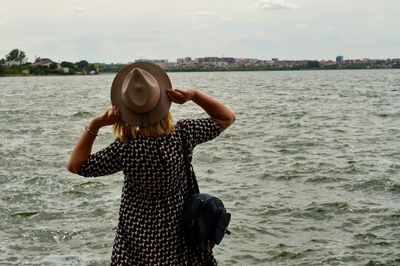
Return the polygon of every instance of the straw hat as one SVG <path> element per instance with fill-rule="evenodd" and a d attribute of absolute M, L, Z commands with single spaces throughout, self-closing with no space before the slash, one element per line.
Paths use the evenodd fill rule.
<path fill-rule="evenodd" d="M 133 126 L 140 126 L 144 127 L 152 125 L 163 119 L 167 114 L 171 105 L 171 100 L 168 95 L 166 90 L 172 88 L 171 82 L 165 71 L 158 66 L 154 64 L 146 62 L 137 62 L 126 66 L 120 70 L 114 79 L 111 89 L 111 103 L 119 108 L 121 120 Z"/>

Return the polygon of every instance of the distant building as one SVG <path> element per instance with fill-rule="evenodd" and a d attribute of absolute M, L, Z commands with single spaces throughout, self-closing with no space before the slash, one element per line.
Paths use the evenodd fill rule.
<path fill-rule="evenodd" d="M 270 60 L 264 60 L 263 63 L 265 66 L 270 66 L 270 67 L 274 65 L 274 61 Z"/>
<path fill-rule="evenodd" d="M 36 67 L 49 68 L 51 64 L 56 63 L 51 60 L 52 59 L 46 58 L 40 58 L 40 57 L 35 60 L 35 62 L 31 65 L 34 67 Z"/>
<path fill-rule="evenodd" d="M 336 64 L 341 64 L 343 62 L 344 58 L 343 56 L 337 56 L 336 59 Z"/>
<path fill-rule="evenodd" d="M 178 64 L 188 64 L 192 63 L 192 61 L 191 57 L 187 57 L 183 58 L 178 58 L 177 61 Z"/>
<path fill-rule="evenodd" d="M 332 66 L 336 64 L 336 62 L 332 60 L 326 60 L 328 61 L 323 60 L 321 62 L 320 60 L 320 65 L 323 66 Z"/>
<path fill-rule="evenodd" d="M 278 66 L 279 64 L 279 58 L 272 58 L 272 61 L 274 66 Z"/>
<path fill-rule="evenodd" d="M 223 58 L 218 58 L 218 61 L 221 62 L 228 64 L 234 64 L 236 62 L 235 58 L 231 57 L 221 57 Z"/>
<path fill-rule="evenodd" d="M 218 57 L 205 57 L 204 60 L 205 63 L 214 63 L 218 62 Z"/>
<path fill-rule="evenodd" d="M 139 60 L 135 60 L 135 62 L 147 62 L 159 65 L 162 64 L 167 64 L 168 62 L 168 60 L 166 59 L 137 59 Z"/>
<path fill-rule="evenodd" d="M 208 63 L 217 63 L 218 61 L 218 57 L 204 57 L 202 58 L 197 58 L 196 57 L 195 62 L 199 64 Z"/>

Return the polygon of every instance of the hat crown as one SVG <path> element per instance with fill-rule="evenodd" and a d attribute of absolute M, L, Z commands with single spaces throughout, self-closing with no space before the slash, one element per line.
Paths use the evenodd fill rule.
<path fill-rule="evenodd" d="M 160 87 L 155 77 L 148 72 L 142 69 L 138 68 L 134 68 L 127 74 L 123 82 L 121 92 L 121 97 L 126 106 L 133 112 L 140 114 L 146 113 L 152 111 L 157 105 L 160 99 Z"/>

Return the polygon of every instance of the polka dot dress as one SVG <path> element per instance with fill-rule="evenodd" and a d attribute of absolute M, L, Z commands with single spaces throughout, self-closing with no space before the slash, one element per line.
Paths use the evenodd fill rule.
<path fill-rule="evenodd" d="M 79 174 L 83 176 L 100 176 L 123 171 L 124 178 L 119 215 L 119 220 L 112 253 L 111 265 L 213 265 L 217 264 L 211 252 L 201 250 L 185 243 L 183 228 L 183 212 L 187 197 L 187 187 L 185 170 L 180 137 L 186 138 L 190 154 L 196 145 L 211 140 L 220 134 L 220 128 L 214 119 L 210 118 L 191 120 L 180 120 L 177 124 L 172 135 L 161 137 L 141 137 L 124 142 L 116 141 L 104 149 L 90 156 L 87 161 L 82 164 Z"/>

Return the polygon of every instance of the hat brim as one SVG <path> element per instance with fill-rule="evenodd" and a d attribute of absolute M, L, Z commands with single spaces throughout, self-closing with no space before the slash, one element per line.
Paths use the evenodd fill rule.
<path fill-rule="evenodd" d="M 172 102 L 167 93 L 167 89 L 171 89 L 172 85 L 168 76 L 162 68 L 151 63 L 145 62 L 136 62 L 123 67 L 114 78 L 111 88 L 111 101 L 113 105 L 118 107 L 120 114 L 120 119 L 130 125 L 135 126 L 146 127 L 156 123 L 163 119 L 167 114 L 170 108 Z M 155 77 L 160 87 L 160 100 L 154 109 L 149 112 L 140 114 L 131 111 L 124 103 L 121 97 L 121 92 L 123 83 L 126 75 L 135 68 L 139 68 L 145 70 Z"/>

